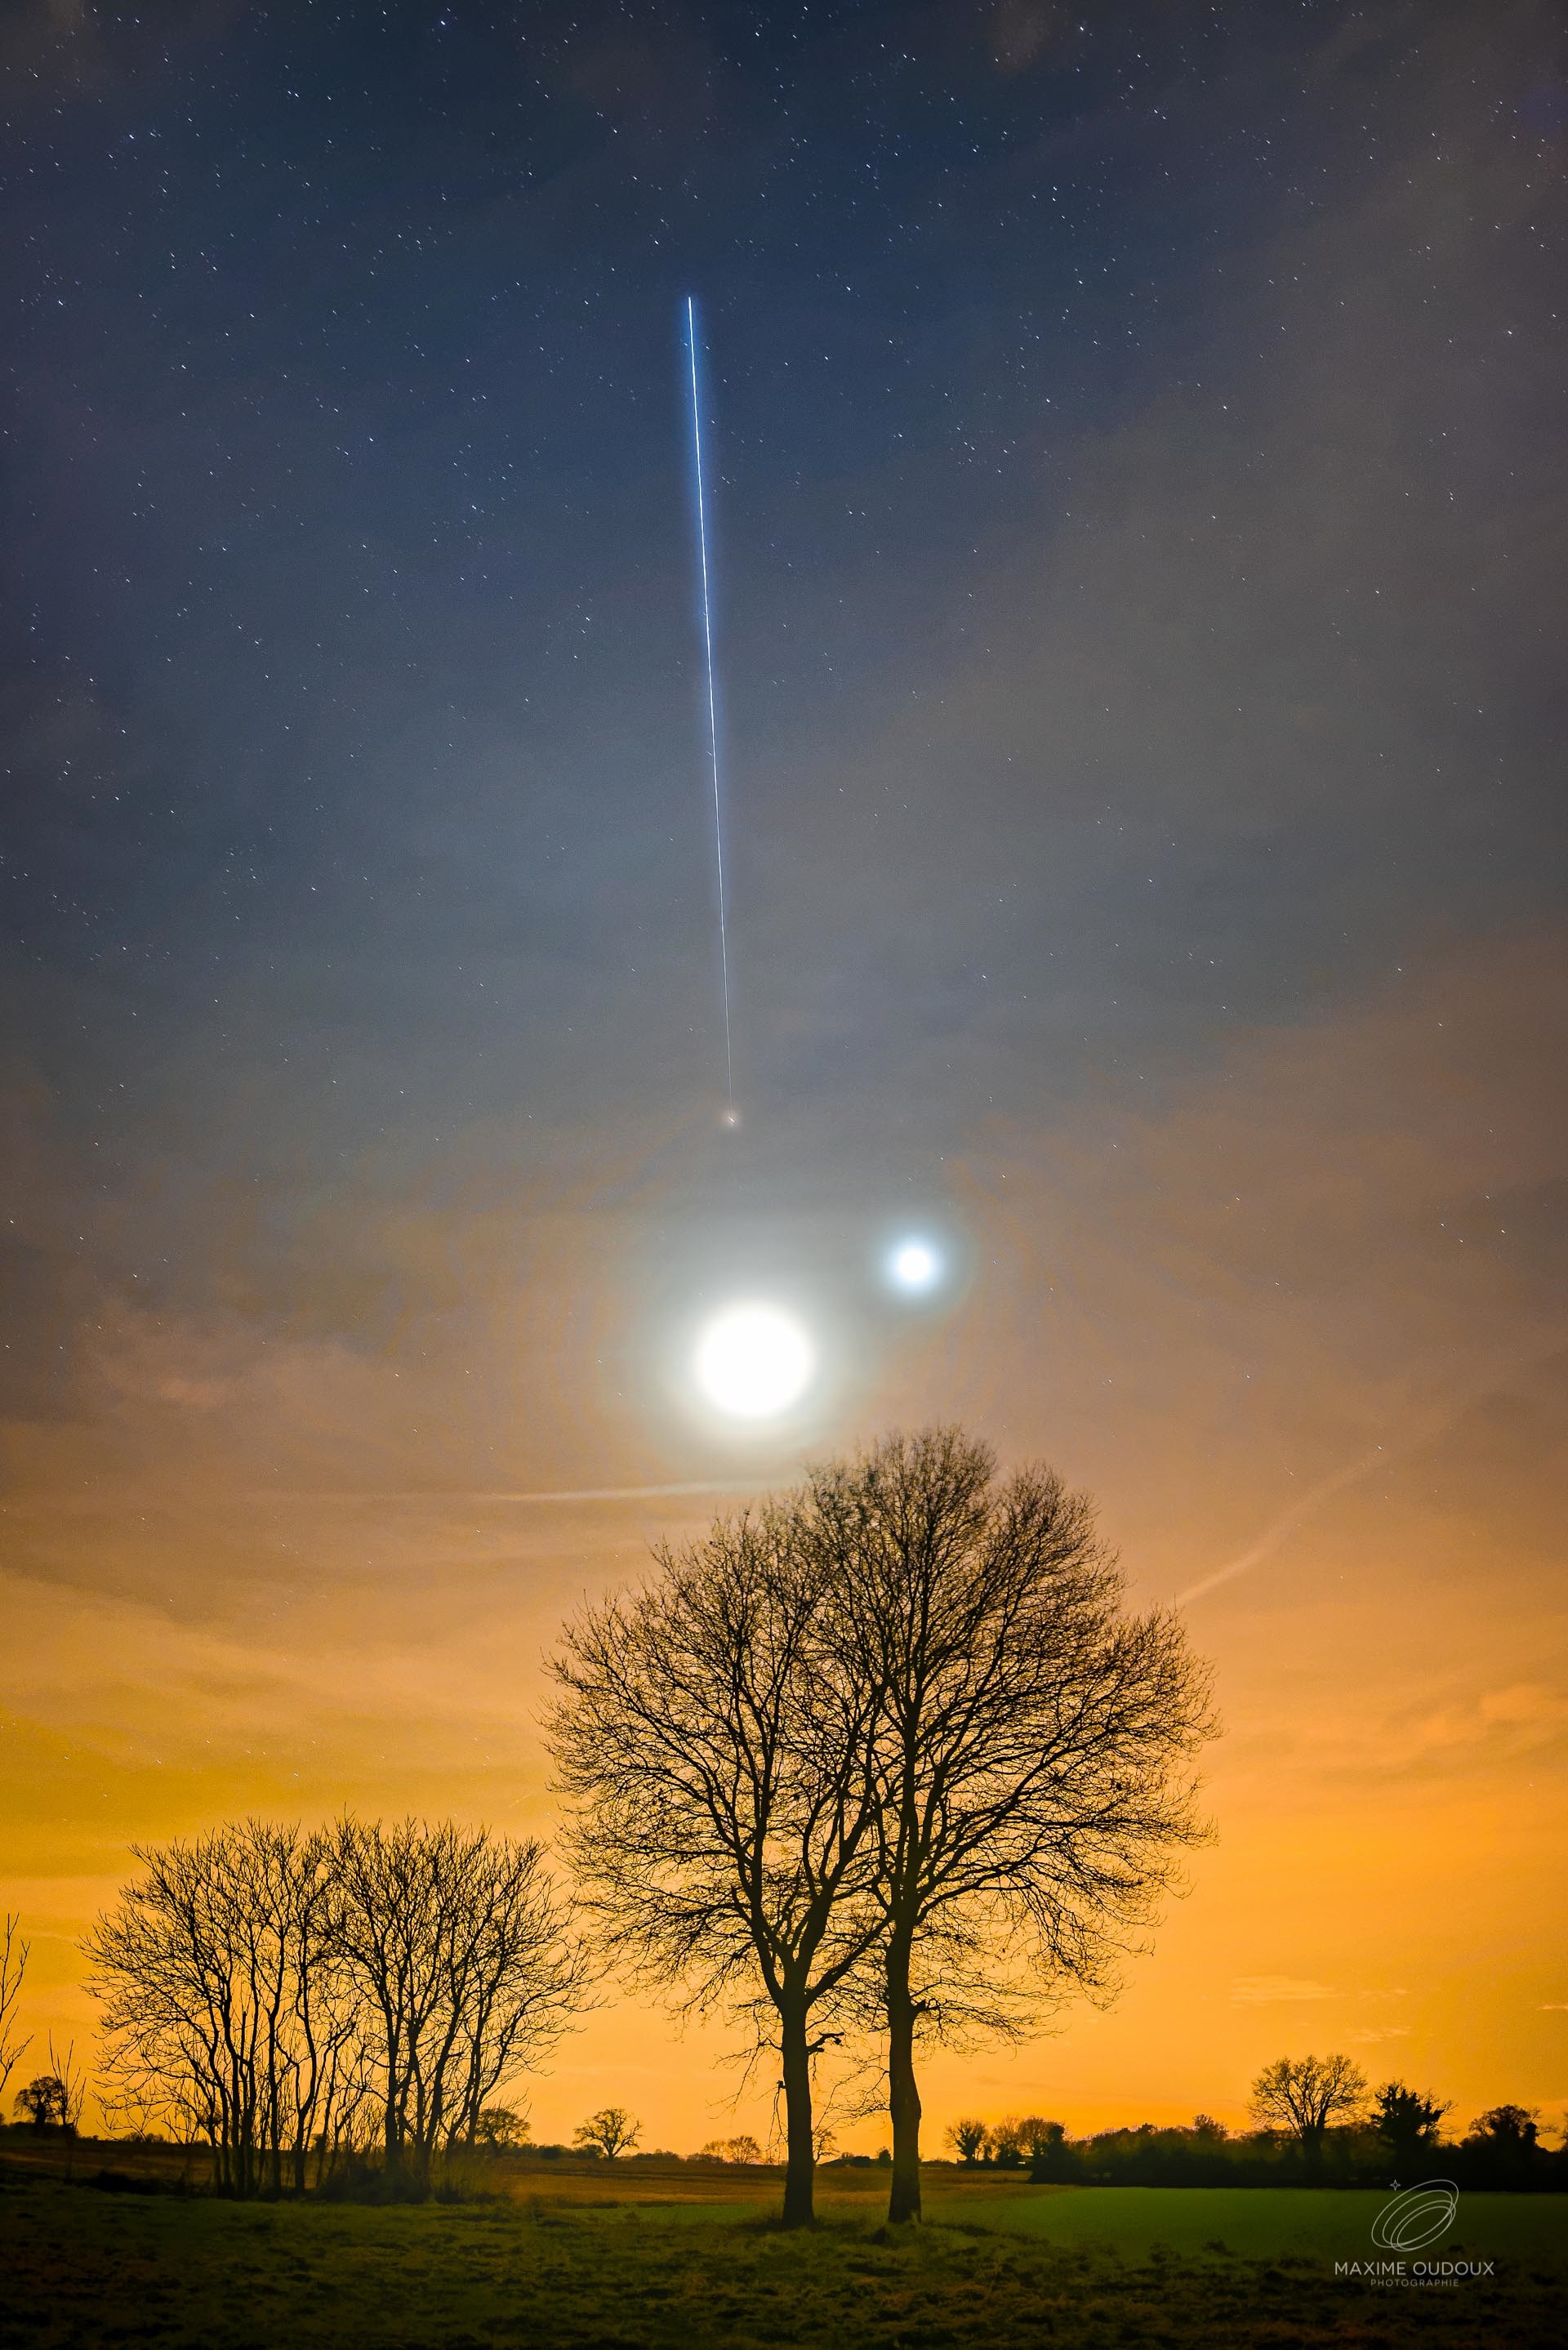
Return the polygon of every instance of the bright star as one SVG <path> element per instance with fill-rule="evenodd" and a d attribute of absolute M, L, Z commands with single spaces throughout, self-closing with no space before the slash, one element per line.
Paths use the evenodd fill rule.
<path fill-rule="evenodd" d="M 935 1249 L 926 1242 L 911 1238 L 903 1242 L 895 1248 L 888 1260 L 888 1271 L 894 1282 L 904 1290 L 917 1292 L 930 1288 L 941 1272 L 941 1262 Z"/>

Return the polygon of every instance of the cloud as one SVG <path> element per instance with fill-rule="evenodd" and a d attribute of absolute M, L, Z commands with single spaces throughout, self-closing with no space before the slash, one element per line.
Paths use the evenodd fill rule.
<path fill-rule="evenodd" d="M 1231 1986 L 1231 2002 L 1238 2004 L 1257 2004 L 1322 2001 L 1341 1996 L 1335 1989 L 1315 1981 L 1274 1975 L 1241 1978 Z"/>

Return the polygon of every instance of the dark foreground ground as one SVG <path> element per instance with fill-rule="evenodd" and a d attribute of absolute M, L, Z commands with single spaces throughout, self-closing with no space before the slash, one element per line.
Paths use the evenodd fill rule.
<path fill-rule="evenodd" d="M 1446 2287 L 1376 2289 L 1333 2276 L 1333 2261 L 1311 2252 L 1248 2259 L 1218 2249 L 1179 2254 L 1050 2240 L 986 2224 L 980 2206 L 890 2241 L 867 2197 L 826 2197 L 817 2230 L 790 2236 L 743 2206 L 610 2201 L 611 2179 L 597 2195 L 512 2192 L 493 2202 L 386 2209 L 287 2204 L 239 2207 L 205 2198 L 117 2192 L 14 2175 L 0 2189 L 0 2342 L 8 2350 L 95 2350 L 140 2344 L 215 2350 L 749 2350 L 749 2346 L 945 2345 L 1124 2350 L 1124 2345 L 1437 2345 L 1437 2350 L 1559 2350 L 1568 2339 L 1568 2293 L 1552 2251 L 1497 2261 L 1497 2275 Z"/>

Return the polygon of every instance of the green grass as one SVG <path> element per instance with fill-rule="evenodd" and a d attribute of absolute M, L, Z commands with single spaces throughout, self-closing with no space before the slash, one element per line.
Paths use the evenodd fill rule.
<path fill-rule="evenodd" d="M 1297 2254 L 1327 2261 L 1382 2258 L 1370 2240 L 1371 2222 L 1389 2199 L 1387 2189 L 1126 2188 L 1028 2189 L 960 2202 L 935 2190 L 925 2197 L 929 2220 L 953 2220 L 1069 2245 L 1105 2244 L 1125 2256 L 1143 2258 L 1160 2246 L 1190 2257 L 1218 2241 L 1232 2252 L 1258 2260 Z M 1423 2250 L 1421 2258 L 1478 2255 L 1512 2262 L 1534 2262 L 1568 2268 L 1568 2196 L 1465 2192 L 1460 2196 L 1454 2226 Z"/>
<path fill-rule="evenodd" d="M 735 2203 L 721 2209 L 524 2196 L 484 2204 L 383 2209 L 306 2205 L 235 2206 L 202 2198 L 128 2195 L 35 2179 L 0 2185 L 0 2342 L 8 2350 L 118 2350 L 118 2345 L 166 2345 L 172 2350 L 1124 2350 L 1147 2344 L 1179 2350 L 1307 2350 L 1321 2344 L 1391 2350 L 1559 2350 L 1568 2332 L 1561 2280 L 1534 2260 L 1506 2262 L 1498 2278 L 1444 2292 L 1376 2293 L 1334 2277 L 1332 2258 L 1145 2255 L 1134 2222 L 1121 2224 L 1125 2251 L 1017 2230 L 1009 2211 L 1095 2204 L 1114 2194 L 1151 2204 L 1135 2189 L 964 2198 L 961 2226 L 931 2225 L 891 2240 L 858 2199 L 828 2200 L 826 2222 L 807 2235 L 786 2234 Z M 1194 2208 L 1241 2198 L 1189 2190 Z"/>

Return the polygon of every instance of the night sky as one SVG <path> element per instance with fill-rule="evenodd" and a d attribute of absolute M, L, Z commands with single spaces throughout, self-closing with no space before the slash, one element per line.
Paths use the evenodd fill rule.
<path fill-rule="evenodd" d="M 711 1496 L 530 1503 L 589 1488 L 753 1487 L 888 1425 L 951 1416 L 1094 1488 L 1143 1597 L 1237 1572 L 1191 1603 L 1231 1731 L 1212 1767 L 1221 1840 L 1124 2008 L 1028 2057 L 1068 2122 L 1236 2109 L 1256 2063 L 1333 2037 L 1480 2101 L 1568 2099 L 1559 1848 L 1568 1679 L 1560 1515 L 1568 1377 L 1563 751 L 1568 718 L 1568 26 L 1551 5 L 979 5 L 660 8 L 149 5 L 137 14 L 35 0 L 4 18 L 3 955 L 5 1584 L 13 1623 L 6 1899 L 29 1918 L 60 2015 L 84 2016 L 72 1939 L 138 1841 L 245 1809 L 419 1808 L 547 1823 L 535 1675 L 563 1605 L 700 1521 Z M 783 1297 L 815 1333 L 821 1369 L 805 1413 L 743 1443 L 693 1410 L 683 1378 L 694 1315 L 741 1291 Z M 680 305 L 701 306 L 710 454 L 739 1131 L 721 1128 L 724 1067 Z M 628 2077 L 613 2017 L 559 2062 L 560 2125 Z M 676 2051 L 629 2097 L 662 2144 L 711 2129 Z M 948 1277 L 919 1307 L 886 1294 L 877 1253 L 906 1229 L 940 1241 Z"/>

